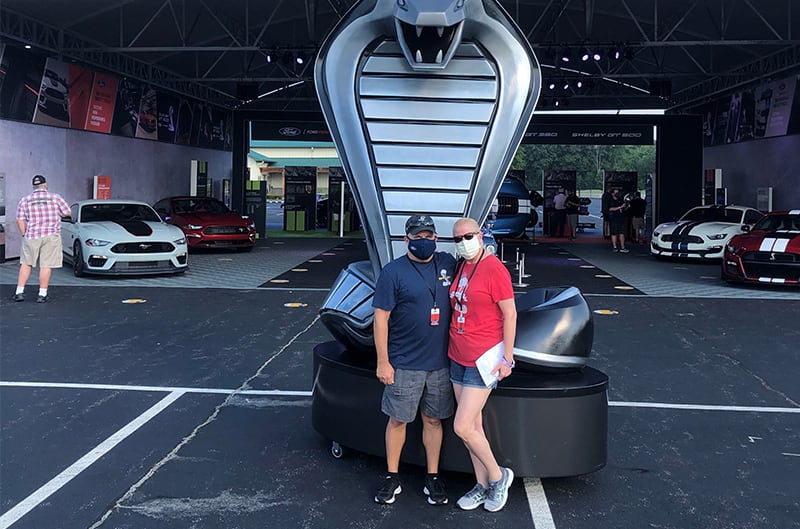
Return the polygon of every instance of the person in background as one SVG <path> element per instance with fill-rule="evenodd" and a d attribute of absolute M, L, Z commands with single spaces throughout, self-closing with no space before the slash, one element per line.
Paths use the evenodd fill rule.
<path fill-rule="evenodd" d="M 562 237 L 565 223 L 566 223 L 566 203 L 567 197 L 562 186 L 560 187 L 553 199 L 553 206 L 555 211 L 553 217 L 553 224 L 551 234 L 552 237 Z"/>
<path fill-rule="evenodd" d="M 620 197 L 620 193 L 618 188 L 613 188 L 611 192 L 611 196 L 608 209 L 609 213 L 609 222 L 613 251 L 615 252 L 628 253 L 629 251 L 625 245 L 625 212 L 627 205 L 624 200 Z"/>
<path fill-rule="evenodd" d="M 642 197 L 640 192 L 636 191 L 633 198 L 630 203 L 629 213 L 631 217 L 631 227 L 633 239 L 633 242 L 637 244 L 643 244 L 645 241 L 645 224 L 644 219 L 646 211 L 646 201 Z"/>
<path fill-rule="evenodd" d="M 567 191 L 567 198 L 565 204 L 567 222 L 570 233 L 570 240 L 574 240 L 576 239 L 580 208 L 581 208 L 581 203 L 580 198 L 576 195 L 575 191 L 571 189 Z"/>
<path fill-rule="evenodd" d="M 407 253 L 387 264 L 380 273 L 373 298 L 374 318 L 374 341 L 377 354 L 376 376 L 385 386 L 380 409 L 389 417 L 385 433 L 387 473 L 374 498 L 379 504 L 392 504 L 402 489 L 399 474 L 400 456 L 405 443 L 407 424 L 413 421 L 419 410 L 422 420 L 422 438 L 427 460 L 427 473 L 423 490 L 430 505 L 448 504 L 447 492 L 438 472 L 443 433 L 441 420 L 452 416 L 454 407 L 452 387 L 449 382 L 449 364 L 447 353 L 450 313 L 449 292 L 455 260 L 449 253 L 436 252 L 437 233 L 433 219 L 427 215 L 412 215 L 405 224 Z"/>
<path fill-rule="evenodd" d="M 48 191 L 46 179 L 43 175 L 35 175 L 32 180 L 33 192 L 20 200 L 17 211 L 17 224 L 23 238 L 20 259 L 20 266 L 16 291 L 12 299 L 16 302 L 25 301 L 24 289 L 34 266 L 39 266 L 39 290 L 36 303 L 45 303 L 48 299 L 48 288 L 53 268 L 62 267 L 61 218 L 70 216 L 70 207 L 60 195 Z"/>
<path fill-rule="evenodd" d="M 457 404 L 454 426 L 455 433 L 464 443 L 469 453 L 476 477 L 476 485 L 458 500 L 457 505 L 464 510 L 471 510 L 483 505 L 484 509 L 491 512 L 499 511 L 505 506 L 514 476 L 513 469 L 502 467 L 498 464 L 483 428 L 483 409 L 497 380 L 487 385 L 476 365 L 476 360 L 482 355 L 498 346 L 502 355 L 492 358 L 492 363 L 497 359 L 492 373 L 500 380 L 510 375 L 514 366 L 513 352 L 516 329 L 516 311 L 513 288 L 509 272 L 496 256 L 485 251 L 479 225 L 473 218 L 463 218 L 455 222 L 453 229 L 453 236 L 459 260 L 450 292 L 452 312 L 449 335 L 450 378 L 452 382 Z"/>

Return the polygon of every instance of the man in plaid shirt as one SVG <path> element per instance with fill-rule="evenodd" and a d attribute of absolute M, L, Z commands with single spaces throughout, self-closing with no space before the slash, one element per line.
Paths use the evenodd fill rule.
<path fill-rule="evenodd" d="M 61 228 L 61 217 L 70 216 L 70 207 L 60 195 L 48 192 L 45 176 L 35 175 L 32 180 L 34 191 L 20 200 L 17 212 L 17 223 L 23 237 L 20 260 L 20 267 L 16 292 L 12 300 L 19 302 L 24 301 L 24 289 L 33 268 L 39 262 L 39 293 L 36 302 L 43 303 L 47 301 L 47 291 L 52 269 L 62 267 Z"/>

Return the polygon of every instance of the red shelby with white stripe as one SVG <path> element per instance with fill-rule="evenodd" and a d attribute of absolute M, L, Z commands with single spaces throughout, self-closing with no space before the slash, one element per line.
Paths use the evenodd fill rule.
<path fill-rule="evenodd" d="M 725 247 L 722 268 L 722 278 L 730 282 L 748 282 L 766 284 L 800 285 L 800 209 L 786 211 L 772 212 L 766 215 L 745 233 L 733 237 Z"/>

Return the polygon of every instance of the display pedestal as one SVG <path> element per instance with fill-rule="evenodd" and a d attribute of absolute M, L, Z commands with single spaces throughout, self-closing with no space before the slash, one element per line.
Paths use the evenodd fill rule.
<path fill-rule="evenodd" d="M 499 464 L 511 467 L 517 476 L 538 477 L 563 477 L 580 475 L 598 470 L 606 465 L 608 415 L 607 392 L 608 378 L 604 373 L 589 367 L 574 371 L 549 373 L 516 371 L 493 391 L 484 410 L 484 428 Z M 374 359 L 366 358 L 363 353 L 352 353 L 336 341 L 320 343 L 314 349 L 314 380 L 312 402 L 312 425 L 317 432 L 334 443 L 332 449 L 335 456 L 340 456 L 339 446 L 385 458 L 384 436 L 387 418 L 379 409 L 384 386 L 375 377 Z M 444 437 L 440 465 L 441 470 L 472 473 L 473 469 L 467 452 L 460 439 L 454 434 L 451 419 L 444 422 Z M 421 423 L 419 417 L 408 426 L 407 439 L 401 458 L 403 462 L 425 466 L 425 456 L 421 438 Z"/>

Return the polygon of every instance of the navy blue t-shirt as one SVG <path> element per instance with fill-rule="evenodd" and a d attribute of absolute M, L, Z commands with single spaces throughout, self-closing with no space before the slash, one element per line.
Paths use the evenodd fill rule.
<path fill-rule="evenodd" d="M 427 263 L 413 262 L 405 255 L 387 264 L 381 272 L 376 285 L 373 301 L 374 308 L 390 311 L 388 345 L 388 356 L 393 367 L 397 369 L 433 371 L 450 365 L 447 355 L 448 341 L 448 331 L 451 314 L 449 292 L 455 261 L 453 256 L 444 252 L 436 252 L 433 259 Z M 434 305 L 434 292 L 436 307 L 440 310 L 438 326 L 430 326 L 431 310 Z"/>

